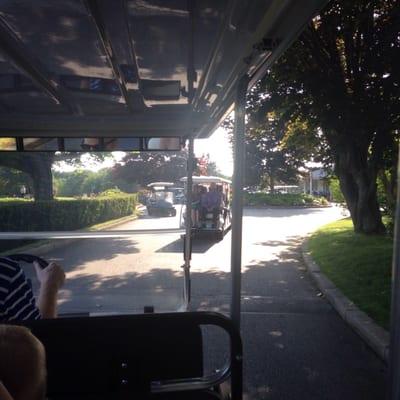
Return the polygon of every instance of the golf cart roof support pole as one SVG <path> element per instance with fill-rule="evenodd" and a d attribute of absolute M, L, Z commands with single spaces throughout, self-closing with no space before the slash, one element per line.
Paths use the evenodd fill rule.
<path fill-rule="evenodd" d="M 397 195 L 395 219 L 394 244 L 392 267 L 392 284 L 391 319 L 389 358 L 389 375 L 388 394 L 387 396 L 388 400 L 396 400 L 400 399 L 400 314 L 400 148 L 399 150 L 399 156 L 397 178 Z"/>
<path fill-rule="evenodd" d="M 246 75 L 239 80 L 237 88 L 235 106 L 234 139 L 233 137 L 234 157 L 233 190 L 232 197 L 231 252 L 231 270 L 232 288 L 231 311 L 231 317 L 238 329 L 240 328 L 241 296 L 241 272 L 242 250 L 242 227 L 243 205 L 243 181 L 245 161 L 245 113 L 246 97 L 249 80 L 248 76 Z"/>
<path fill-rule="evenodd" d="M 194 161 L 194 139 L 190 137 L 189 142 L 188 156 L 187 169 L 187 176 L 186 199 L 186 219 L 185 217 L 186 227 L 184 252 L 184 258 L 185 262 L 184 267 L 184 290 L 185 302 L 188 306 L 190 302 L 190 294 L 191 290 L 190 279 L 190 266 L 192 242 L 192 192 Z"/>
<path fill-rule="evenodd" d="M 120 67 L 119 61 L 117 59 L 110 36 L 107 30 L 105 22 L 105 18 L 98 4 L 97 0 L 85 0 L 86 5 L 92 17 L 98 33 L 99 40 L 103 47 L 104 51 L 113 73 L 116 82 L 120 90 L 122 96 L 129 111 L 134 112 L 135 110 L 130 99 L 124 74 Z"/>

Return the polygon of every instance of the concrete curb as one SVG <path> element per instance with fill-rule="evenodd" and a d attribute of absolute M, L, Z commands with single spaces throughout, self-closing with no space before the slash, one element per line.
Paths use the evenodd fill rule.
<path fill-rule="evenodd" d="M 307 205 L 287 206 L 283 206 L 263 205 L 244 205 L 245 208 L 256 209 L 311 209 L 326 208 L 335 207 L 331 205 Z"/>
<path fill-rule="evenodd" d="M 308 238 L 302 243 L 302 257 L 312 278 L 320 290 L 325 296 L 339 314 L 351 327 L 375 352 L 378 356 L 386 362 L 388 362 L 389 348 L 389 333 L 384 329 L 376 324 L 367 314 L 362 311 L 337 288 L 321 271 L 317 263 L 312 258 L 308 246 Z"/>

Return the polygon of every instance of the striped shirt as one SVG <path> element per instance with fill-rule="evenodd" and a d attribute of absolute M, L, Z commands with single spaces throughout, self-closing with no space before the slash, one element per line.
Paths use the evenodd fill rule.
<path fill-rule="evenodd" d="M 39 319 L 40 315 L 39 311 L 35 303 L 35 299 L 32 292 L 31 286 L 19 264 L 11 260 L 4 257 L 0 257 L 0 322 L 16 320 Z"/>

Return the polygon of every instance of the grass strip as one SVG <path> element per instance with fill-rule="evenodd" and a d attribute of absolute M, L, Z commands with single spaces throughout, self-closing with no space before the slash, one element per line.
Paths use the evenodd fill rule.
<path fill-rule="evenodd" d="M 311 237 L 309 243 L 309 248 L 312 256 L 326 276 L 333 281 L 336 286 L 363 311 L 376 321 L 380 325 L 386 329 L 389 327 L 391 283 L 391 267 L 393 248 L 393 239 L 387 236 L 369 235 L 358 234 L 354 233 L 351 219 L 344 219 L 324 226 L 315 232 Z"/>

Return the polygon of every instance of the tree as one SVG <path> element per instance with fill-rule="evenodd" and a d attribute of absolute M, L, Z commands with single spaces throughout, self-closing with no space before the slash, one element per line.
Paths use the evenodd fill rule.
<path fill-rule="evenodd" d="M 127 153 L 124 158 L 113 167 L 112 174 L 113 179 L 125 182 L 132 185 L 137 184 L 144 186 L 152 182 L 159 181 L 166 181 L 177 182 L 181 177 L 186 176 L 187 164 L 187 152 L 180 153 L 164 152 L 142 152 L 140 153 Z"/>
<path fill-rule="evenodd" d="M 5 167 L 14 169 L 25 173 L 30 176 L 32 182 L 35 201 L 48 200 L 53 199 L 53 190 L 52 173 L 51 169 L 53 161 L 54 153 L 3 153 L 0 159 L 0 165 Z"/>
<path fill-rule="evenodd" d="M 216 164 L 215 162 L 210 160 L 210 155 L 208 154 L 203 154 L 202 156 L 197 158 L 196 164 L 196 168 L 194 170 L 194 175 L 215 176 L 220 176 L 222 175 L 218 169 Z"/>
<path fill-rule="evenodd" d="M 55 165 L 61 167 L 64 165 L 72 166 L 75 168 L 82 168 L 89 163 L 102 163 L 107 157 L 112 157 L 111 153 L 61 153 L 43 152 L 33 153 L 26 152 L 22 153 L 2 153 L 0 160 L 0 166 L 23 172 L 29 176 L 32 185 L 35 201 L 48 200 L 52 200 L 54 193 L 52 167 Z"/>
<path fill-rule="evenodd" d="M 399 148 L 399 144 L 397 139 L 393 144 L 384 154 L 384 167 L 379 171 L 378 180 L 378 197 L 379 195 L 379 189 L 381 188 L 380 192 L 382 200 L 384 204 L 383 205 L 392 221 L 392 225 L 394 223 L 395 209 L 396 205 L 397 183 L 397 171 Z"/>
<path fill-rule="evenodd" d="M 336 174 L 340 181 L 340 186 L 347 203 L 356 232 L 379 233 L 384 231 L 377 199 L 377 175 L 385 166 L 384 154 L 388 156 L 399 132 L 400 98 L 399 93 L 400 75 L 400 42 L 398 34 L 399 17 L 398 6 L 396 0 L 338 0 L 332 2 L 306 29 L 299 39 L 273 67 L 262 83 L 264 90 L 268 94 L 264 107 L 260 107 L 259 112 L 263 115 L 273 107 L 286 111 L 281 115 L 288 125 L 295 120 L 304 122 L 315 134 L 322 134 L 330 149 Z"/>
<path fill-rule="evenodd" d="M 298 168 L 300 163 L 292 163 L 290 158 L 286 152 L 279 145 L 279 140 L 275 134 L 267 134 L 264 129 L 260 128 L 246 139 L 246 161 L 245 186 L 260 186 L 269 188 L 271 192 L 275 192 L 275 185 L 283 183 L 289 184 L 296 183 L 298 179 Z"/>
<path fill-rule="evenodd" d="M 21 188 L 24 187 L 27 189 L 27 193 L 33 193 L 33 185 L 32 181 L 29 176 L 25 173 L 12 168 L 0 167 L 0 196 L 6 196 L 10 197 L 19 196 L 21 193 Z"/>
<path fill-rule="evenodd" d="M 270 107 L 266 106 L 271 98 L 265 93 L 264 87 L 259 83 L 252 89 L 247 98 L 246 107 L 246 114 L 247 118 L 245 143 L 246 155 L 244 186 L 268 187 L 270 191 L 274 192 L 276 184 L 294 184 L 298 182 L 299 169 L 304 166 L 305 161 L 313 160 L 320 161 L 326 157 L 323 140 L 315 137 L 314 133 L 309 130 L 304 122 L 296 121 L 286 126 L 284 116 L 286 109 L 277 107 Z M 233 138 L 233 120 L 230 116 L 223 124 L 224 128 L 230 133 L 230 137 Z"/>

